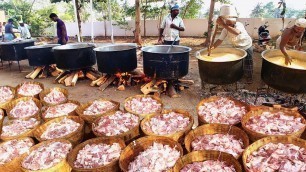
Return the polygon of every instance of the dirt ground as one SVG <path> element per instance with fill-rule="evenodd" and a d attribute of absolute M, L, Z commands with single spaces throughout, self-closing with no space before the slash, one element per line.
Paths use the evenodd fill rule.
<path fill-rule="evenodd" d="M 189 74 L 184 78 L 194 80 L 195 84 L 188 89 L 185 90 L 180 93 L 181 97 L 179 98 L 170 98 L 166 95 L 162 95 L 162 100 L 165 106 L 164 107 L 168 109 L 171 108 L 178 108 L 188 110 L 196 116 L 196 107 L 199 102 L 205 95 L 205 91 L 201 87 L 201 81 L 199 76 L 197 59 L 195 57 L 195 52 L 203 48 L 200 44 L 204 42 L 203 38 L 181 38 L 181 45 L 187 46 L 192 48 L 190 55 Z M 101 98 L 108 98 L 117 101 L 121 103 L 121 109 L 125 99 L 126 98 L 134 95 L 141 94 L 140 85 L 131 87 L 127 87 L 125 91 L 120 91 L 116 90 L 116 87 L 109 87 L 105 90 L 103 92 L 99 91 L 97 87 L 89 87 L 90 80 L 78 80 L 76 87 L 65 87 L 66 88 L 69 92 L 69 99 L 77 100 L 83 103 L 96 99 Z M 4 69 L 0 69 L 0 85 L 6 85 L 15 86 L 22 82 L 31 80 L 25 79 L 25 75 L 29 73 L 33 69 L 28 64 L 27 60 L 21 61 L 22 68 L 22 72 L 19 72 L 17 64 L 14 62 L 11 71 L 8 67 L 8 63 L 6 61 L 4 64 Z M 242 85 L 246 89 L 256 91 L 256 88 L 263 86 L 263 83 L 260 78 L 261 66 L 262 61 L 259 53 L 254 52 L 254 80 L 253 84 L 249 85 Z M 36 79 L 34 80 L 44 84 L 45 88 L 58 87 L 64 87 L 60 84 L 53 84 L 54 76 L 46 79 Z M 157 43 L 157 38 L 143 38 L 143 45 L 151 45 Z M 126 38 L 115 38 L 116 43 L 123 42 L 133 42 L 132 38 L 124 39 Z M 142 69 L 142 58 L 138 57 L 139 63 L 138 68 Z M 109 43 L 111 40 L 99 40 L 98 43 Z M 222 46 L 227 46 L 226 44 Z"/>

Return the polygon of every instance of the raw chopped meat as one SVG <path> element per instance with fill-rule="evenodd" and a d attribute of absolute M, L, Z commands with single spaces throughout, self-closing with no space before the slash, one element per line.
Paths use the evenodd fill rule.
<path fill-rule="evenodd" d="M 97 115 L 105 113 L 110 110 L 114 108 L 115 106 L 115 104 L 109 101 L 97 100 L 95 100 L 89 107 L 85 109 L 83 113 L 85 114 L 83 115 Z"/>
<path fill-rule="evenodd" d="M 235 102 L 227 98 L 221 98 L 215 101 L 203 103 L 201 106 L 199 106 L 198 112 L 200 116 L 203 119 L 209 123 L 234 124 L 236 124 L 240 122 L 242 118 L 242 116 L 246 114 L 246 110 L 245 107 L 242 107 L 235 105 Z"/>
<path fill-rule="evenodd" d="M 2 127 L 2 131 L 1 136 L 4 137 L 8 137 L 17 136 L 29 131 L 30 130 L 34 129 L 38 124 L 39 126 L 39 122 L 38 120 L 34 118 L 31 118 L 27 120 L 14 119 L 16 120 L 11 120 L 9 124 Z"/>
<path fill-rule="evenodd" d="M 0 104 L 4 103 L 14 98 L 13 92 L 11 91 L 10 87 L 5 86 L 1 86 L 0 89 Z"/>
<path fill-rule="evenodd" d="M 272 172 L 276 171 L 281 172 L 305 172 L 306 170 L 306 152 L 305 148 L 302 148 L 293 144 L 273 143 L 268 143 L 257 150 L 253 152 L 248 156 L 246 161 L 246 165 L 251 172 L 265 171 Z"/>
<path fill-rule="evenodd" d="M 55 141 L 41 146 L 34 150 L 27 156 L 25 158 L 22 162 L 22 167 L 29 170 L 38 170 L 47 169 L 52 167 L 59 163 L 64 159 L 66 158 L 68 154 L 72 147 L 73 146 L 69 143 L 65 143 L 57 141 Z"/>
<path fill-rule="evenodd" d="M 74 163 L 74 166 L 78 168 L 84 168 L 88 169 L 106 165 L 110 163 L 114 160 L 119 159 L 120 154 L 121 152 L 121 148 L 119 144 L 118 143 L 114 143 L 110 145 L 102 143 L 100 144 L 90 144 L 92 145 L 87 144 L 83 149 L 79 150 L 77 157 Z"/>
<path fill-rule="evenodd" d="M 71 112 L 73 111 L 79 106 L 73 103 L 66 103 L 64 104 L 58 105 L 49 107 L 42 115 L 46 118 L 54 118 L 64 116 L 66 116 Z"/>
<path fill-rule="evenodd" d="M 96 126 L 94 126 L 94 131 L 103 134 L 107 136 L 112 136 L 124 133 L 128 131 L 133 128 L 139 124 L 139 117 L 133 114 L 129 113 L 124 113 L 120 111 L 117 111 L 115 114 L 108 116 L 101 117 Z"/>
<path fill-rule="evenodd" d="M 243 143 L 241 139 L 236 139 L 234 135 L 224 134 L 214 134 L 212 135 L 207 135 L 199 136 L 194 139 L 191 144 L 192 148 L 193 151 L 202 150 L 214 150 L 223 152 L 228 153 L 234 156 L 234 157 L 238 157 L 244 150 L 243 147 Z"/>
<path fill-rule="evenodd" d="M 284 135 L 293 133 L 299 131 L 306 125 L 302 123 L 302 118 L 296 118 L 293 116 L 288 116 L 286 115 L 282 112 L 273 113 L 269 112 L 264 112 L 260 115 L 251 117 L 247 123 L 246 122 L 246 127 L 253 131 L 255 131 L 259 133 L 271 135 Z"/>
<path fill-rule="evenodd" d="M 125 107 L 129 109 L 135 113 L 140 114 L 149 114 L 154 113 L 161 109 L 161 104 L 156 100 L 150 97 L 136 97 L 126 102 Z"/>
<path fill-rule="evenodd" d="M 18 140 L 12 140 L 2 143 L 2 145 L 0 145 L 0 165 L 2 165 L 9 162 L 23 154 L 29 151 L 29 149 L 35 144 L 28 138 L 24 138 L 26 139 Z"/>
<path fill-rule="evenodd" d="M 65 136 L 76 131 L 80 126 L 80 124 L 72 120 L 65 117 L 65 118 L 58 122 L 54 122 L 47 126 L 46 130 L 45 130 L 41 136 L 42 139 L 46 139 L 47 140 L 51 139 L 60 138 Z"/>
<path fill-rule="evenodd" d="M 230 166 L 227 165 L 226 162 L 222 161 L 208 160 L 207 161 L 199 162 L 193 162 L 192 164 L 188 164 L 183 167 L 180 171 L 181 172 L 234 172 L 236 171 L 234 167 L 232 165 Z"/>
<path fill-rule="evenodd" d="M 18 102 L 15 106 L 10 112 L 10 116 L 12 116 L 14 118 L 25 118 L 30 117 L 34 115 L 40 110 L 32 99 L 30 100 L 24 101 L 22 100 Z"/>
<path fill-rule="evenodd" d="M 171 113 L 156 116 L 151 118 L 149 121 L 144 124 L 144 128 L 145 130 L 153 133 L 159 135 L 166 135 L 182 131 L 187 127 L 190 122 L 189 118 L 184 116 L 184 115 L 179 113 L 173 112 L 169 112 Z"/>
<path fill-rule="evenodd" d="M 40 86 L 40 85 L 28 83 L 23 83 L 21 87 L 19 87 L 18 91 L 17 89 L 18 94 L 25 96 L 34 96 L 38 94 L 43 90 Z"/>
<path fill-rule="evenodd" d="M 180 152 L 178 151 L 174 148 L 172 148 L 168 145 L 162 145 L 164 144 L 154 142 L 153 145 L 148 148 L 144 151 L 139 153 L 139 155 L 131 162 L 130 163 L 128 167 L 128 172 L 160 172 L 165 171 L 173 167 L 180 156 Z"/>
<path fill-rule="evenodd" d="M 43 98 L 45 102 L 52 104 L 56 104 L 61 103 L 67 100 L 66 96 L 61 92 L 56 89 L 52 89 L 52 91 Z"/>

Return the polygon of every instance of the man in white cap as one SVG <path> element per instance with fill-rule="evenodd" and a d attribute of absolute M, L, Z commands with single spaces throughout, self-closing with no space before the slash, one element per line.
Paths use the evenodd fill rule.
<path fill-rule="evenodd" d="M 295 21 L 295 25 L 289 28 L 286 28 L 283 32 L 281 36 L 277 39 L 276 44 L 276 48 L 278 48 L 281 50 L 285 57 L 285 64 L 291 64 L 292 59 L 288 54 L 286 50 L 286 48 L 296 49 L 297 50 L 301 50 L 302 40 L 303 34 L 305 30 L 306 26 L 306 19 L 302 18 L 300 18 Z"/>
<path fill-rule="evenodd" d="M 252 39 L 247 32 L 244 26 L 241 22 L 237 22 L 236 20 L 237 16 L 237 13 L 234 7 L 229 5 L 226 5 L 222 6 L 220 11 L 220 15 L 216 21 L 218 25 L 224 28 L 221 33 L 217 41 L 214 42 L 212 47 L 210 48 L 213 49 L 219 46 L 223 41 L 226 38 L 230 41 L 235 48 L 240 48 L 246 51 L 248 55 L 244 58 L 243 63 L 244 75 L 245 73 L 246 80 L 248 84 L 251 84 L 253 80 L 253 54 Z"/>
<path fill-rule="evenodd" d="M 160 44 L 171 45 L 172 43 L 175 45 L 179 45 L 180 40 L 179 33 L 180 31 L 184 31 L 185 29 L 185 27 L 182 18 L 181 18 L 178 16 L 179 12 L 179 6 L 177 5 L 173 5 L 170 10 L 170 14 L 167 15 L 162 22 L 160 27 L 158 43 Z M 162 40 L 162 37 L 164 37 L 164 40 Z"/>

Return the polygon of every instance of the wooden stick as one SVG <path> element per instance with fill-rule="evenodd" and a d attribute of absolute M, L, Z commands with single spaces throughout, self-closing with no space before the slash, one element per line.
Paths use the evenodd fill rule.
<path fill-rule="evenodd" d="M 120 91 L 124 91 L 125 90 L 125 86 L 123 85 L 121 85 L 116 89 Z"/>
<path fill-rule="evenodd" d="M 72 80 L 74 77 L 75 73 L 73 73 L 69 74 L 70 75 L 66 78 L 65 78 L 64 82 L 66 87 L 67 86 L 71 86 L 72 84 Z"/>
<path fill-rule="evenodd" d="M 55 83 L 59 80 L 64 76 L 68 74 L 68 73 L 69 72 L 65 71 L 61 73 L 55 78 L 54 83 Z"/>
<path fill-rule="evenodd" d="M 188 80 L 182 79 L 178 79 L 178 81 L 186 84 L 193 85 L 194 84 L 194 80 Z"/>
<path fill-rule="evenodd" d="M 48 71 L 44 68 L 43 67 L 41 74 L 37 77 L 42 78 L 46 78 L 47 77 L 47 73 Z"/>
<path fill-rule="evenodd" d="M 34 72 L 35 70 L 31 71 L 30 73 L 25 76 L 25 78 L 30 79 L 30 77 Z"/>
<path fill-rule="evenodd" d="M 98 78 L 92 73 L 94 72 L 89 71 L 87 72 L 86 73 L 86 77 L 92 80 L 93 81 L 97 80 Z"/>
<path fill-rule="evenodd" d="M 62 78 L 61 77 L 58 81 L 59 84 L 63 84 L 66 78 L 70 76 L 70 74 L 68 74 L 64 75 Z"/>
<path fill-rule="evenodd" d="M 103 80 L 104 76 L 101 77 L 91 82 L 90 86 L 94 86 L 99 82 L 102 80 Z"/>
<path fill-rule="evenodd" d="M 78 78 L 84 78 L 85 76 L 83 71 L 81 69 L 78 73 Z"/>
<path fill-rule="evenodd" d="M 73 77 L 72 81 L 71 82 L 72 86 L 75 86 L 78 79 L 79 74 L 77 73 L 79 72 L 76 72 Z"/>
<path fill-rule="evenodd" d="M 212 44 L 213 46 L 214 42 L 217 32 L 218 28 L 218 24 L 216 24 L 214 33 L 212 37 L 212 39 L 208 48 L 208 56 L 210 56 L 211 52 Z"/>
<path fill-rule="evenodd" d="M 181 97 L 176 91 L 172 83 L 173 82 L 169 82 L 167 90 L 168 95 L 172 98 L 176 98 Z"/>
<path fill-rule="evenodd" d="M 33 73 L 30 77 L 31 79 L 35 79 L 42 69 L 42 67 L 37 67 Z"/>
<path fill-rule="evenodd" d="M 114 76 L 112 76 L 104 83 L 99 87 L 99 90 L 104 91 L 116 78 L 116 76 L 112 75 Z"/>
<path fill-rule="evenodd" d="M 110 75 L 106 75 L 105 77 L 104 75 L 100 81 L 96 83 L 97 86 L 101 86 L 103 84 L 109 79 Z"/>

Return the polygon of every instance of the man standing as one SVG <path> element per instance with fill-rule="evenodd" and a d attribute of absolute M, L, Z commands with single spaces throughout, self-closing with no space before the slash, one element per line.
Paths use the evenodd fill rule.
<path fill-rule="evenodd" d="M 30 30 L 29 32 L 28 25 L 26 24 L 24 24 L 21 20 L 20 25 L 18 28 L 18 29 L 20 32 L 21 38 L 26 39 L 30 39 L 31 37 Z"/>
<path fill-rule="evenodd" d="M 15 39 L 16 37 L 13 31 L 13 19 L 8 19 L 8 22 L 5 26 L 5 30 L 4 41 L 11 41 Z"/>
<path fill-rule="evenodd" d="M 58 44 L 64 45 L 67 44 L 68 39 L 65 23 L 60 19 L 58 17 L 55 13 L 51 13 L 50 16 L 49 16 L 52 21 L 57 22 L 57 32 L 58 40 Z"/>
<path fill-rule="evenodd" d="M 174 43 L 174 45 L 179 45 L 180 40 L 179 33 L 180 31 L 184 31 L 185 29 L 185 27 L 182 19 L 178 16 L 179 12 L 179 7 L 178 5 L 174 5 L 170 10 L 170 14 L 167 15 L 162 22 L 160 27 L 158 43 L 166 45 L 172 45 L 170 44 Z M 162 40 L 162 38 L 164 35 L 164 40 Z"/>

